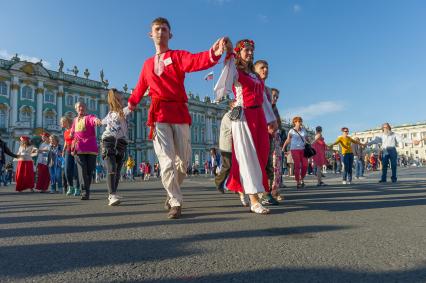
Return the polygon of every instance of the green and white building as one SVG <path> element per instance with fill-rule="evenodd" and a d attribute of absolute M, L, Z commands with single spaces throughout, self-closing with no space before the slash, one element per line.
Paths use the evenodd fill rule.
<path fill-rule="evenodd" d="M 108 108 L 106 100 L 108 83 L 101 70 L 100 80 L 90 79 L 90 72 L 86 69 L 82 77 L 78 75 L 79 71 L 75 65 L 70 74 L 63 72 L 64 63 L 60 60 L 58 71 L 49 70 L 43 66 L 43 62 L 34 63 L 20 60 L 17 54 L 9 60 L 0 59 L 0 136 L 15 153 L 19 147 L 19 136 L 27 135 L 37 141 L 39 134 L 43 131 L 58 135 L 62 138 L 62 130 L 59 124 L 61 116 L 75 117 L 74 105 L 78 100 L 86 103 L 88 112 L 102 118 L 107 114 Z M 227 100 L 215 104 L 207 97 L 203 100 L 189 93 L 189 108 L 193 123 L 191 127 L 192 149 L 192 161 L 201 164 L 208 158 L 208 152 L 210 148 L 217 147 L 221 119 L 227 108 Z M 149 98 L 144 98 L 135 112 L 131 114 L 129 121 L 129 154 L 135 158 L 137 162 L 148 161 L 152 164 L 156 161 L 152 143 L 148 138 L 149 129 L 145 126 L 150 102 Z M 130 95 L 127 91 L 127 84 L 123 88 L 123 93 L 126 98 Z M 98 129 L 98 137 L 100 133 L 103 129 Z"/>

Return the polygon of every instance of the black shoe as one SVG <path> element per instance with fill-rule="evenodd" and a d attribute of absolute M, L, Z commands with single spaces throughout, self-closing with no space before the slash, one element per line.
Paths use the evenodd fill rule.
<path fill-rule="evenodd" d="M 168 214 L 168 219 L 177 219 L 181 217 L 181 206 L 174 206 L 176 207 L 171 207 L 171 208 Z"/>
<path fill-rule="evenodd" d="M 225 193 L 224 188 L 222 187 L 216 187 L 217 191 L 223 194 Z"/>
<path fill-rule="evenodd" d="M 386 183 L 388 181 L 384 180 L 381 180 L 377 183 Z"/>
<path fill-rule="evenodd" d="M 81 198 L 81 200 L 89 200 L 89 193 L 86 192 L 88 191 L 83 191 Z"/>
<path fill-rule="evenodd" d="M 264 205 L 279 205 L 279 203 L 276 199 L 271 196 L 273 195 L 267 194 L 269 195 L 264 195 L 261 200 L 261 204 Z"/>

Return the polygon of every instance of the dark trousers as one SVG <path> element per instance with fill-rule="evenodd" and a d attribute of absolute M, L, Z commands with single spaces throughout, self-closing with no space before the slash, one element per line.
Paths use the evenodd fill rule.
<path fill-rule="evenodd" d="M 354 157 L 353 153 L 347 153 L 343 155 L 344 170 L 343 179 L 344 181 L 348 181 L 351 182 L 352 180 L 352 170 L 354 159 Z"/>
<path fill-rule="evenodd" d="M 80 184 L 78 176 L 78 172 L 77 167 L 74 156 L 72 156 L 70 152 L 66 152 L 65 155 L 65 165 L 64 167 L 65 175 L 67 186 L 74 187 L 74 181 L 75 179 L 75 184 L 78 189 L 80 186 Z"/>
<path fill-rule="evenodd" d="M 110 194 L 114 194 L 116 193 L 120 178 L 120 174 L 123 164 L 124 164 L 125 154 L 124 152 L 120 153 L 117 152 L 117 154 L 110 154 L 105 156 L 104 158 L 105 166 L 107 173 L 107 184 L 108 190 Z"/>
<path fill-rule="evenodd" d="M 78 154 L 75 156 L 75 160 L 77 164 L 78 175 L 80 183 L 81 189 L 87 195 L 91 194 L 90 193 L 90 189 L 92 178 L 92 176 L 96 166 L 96 160 L 97 156 L 96 155 L 88 154 Z"/>
<path fill-rule="evenodd" d="M 387 171 L 389 164 L 389 160 L 390 162 L 392 174 L 391 178 L 392 182 L 396 182 L 397 180 L 397 174 L 396 176 L 397 168 L 397 151 L 395 147 L 390 147 L 383 150 L 382 155 L 382 174 L 381 179 L 382 181 L 386 181 L 387 177 Z"/>
<path fill-rule="evenodd" d="M 109 194 L 115 194 L 120 180 L 120 173 L 125 160 L 125 155 L 127 147 L 127 141 L 124 139 L 116 139 L 113 137 L 107 137 L 101 140 L 102 150 L 102 157 L 105 163 L 107 174 L 107 185 Z M 136 174 L 133 172 L 133 176 Z M 135 165 L 134 169 L 137 167 Z"/>
<path fill-rule="evenodd" d="M 215 183 L 217 188 L 223 189 L 226 180 L 229 175 L 231 166 L 232 157 L 232 153 L 230 152 L 223 152 L 222 150 L 221 154 L 222 160 L 222 166 L 220 172 L 220 173 L 215 176 Z"/>

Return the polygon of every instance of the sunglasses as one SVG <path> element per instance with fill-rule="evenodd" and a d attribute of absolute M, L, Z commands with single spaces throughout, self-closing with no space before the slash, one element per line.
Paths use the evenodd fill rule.
<path fill-rule="evenodd" d="M 349 131 L 348 130 L 344 130 L 343 132 L 348 133 Z"/>

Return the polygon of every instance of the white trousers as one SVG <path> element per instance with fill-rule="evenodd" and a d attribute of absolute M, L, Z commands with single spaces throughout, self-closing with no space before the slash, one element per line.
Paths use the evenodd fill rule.
<path fill-rule="evenodd" d="M 188 163 L 192 153 L 190 139 L 189 124 L 178 124 L 156 123 L 154 140 L 153 141 L 154 149 L 158 158 L 161 170 L 161 177 L 163 185 L 170 199 L 169 204 L 173 207 L 178 206 L 182 206 L 183 198 L 180 187 L 186 175 Z"/>

